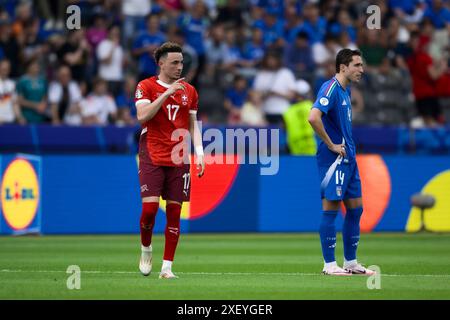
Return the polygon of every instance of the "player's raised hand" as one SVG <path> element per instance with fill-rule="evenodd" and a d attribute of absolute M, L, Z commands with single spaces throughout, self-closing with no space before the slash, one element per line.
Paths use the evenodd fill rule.
<path fill-rule="evenodd" d="M 185 77 L 181 78 L 172 83 L 170 87 L 167 90 L 168 94 L 170 95 L 174 93 L 179 90 L 185 90 L 185 86 L 180 82 L 186 78 L 183 78 Z"/>
<path fill-rule="evenodd" d="M 346 153 L 345 144 L 334 144 L 329 148 L 332 152 L 336 153 L 345 158 L 346 157 Z"/>
<path fill-rule="evenodd" d="M 200 155 L 196 157 L 196 168 L 198 173 L 197 174 L 198 177 L 202 177 L 204 174 L 205 169 L 204 156 L 202 155 Z"/>

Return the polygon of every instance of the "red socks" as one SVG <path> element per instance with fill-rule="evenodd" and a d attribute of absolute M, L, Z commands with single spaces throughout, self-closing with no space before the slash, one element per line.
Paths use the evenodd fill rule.
<path fill-rule="evenodd" d="M 142 212 L 140 220 L 141 245 L 147 247 L 151 244 L 153 228 L 155 223 L 155 218 L 159 207 L 159 203 L 155 202 L 143 202 L 142 205 Z"/>
<path fill-rule="evenodd" d="M 180 224 L 181 204 L 171 203 L 166 205 L 166 216 L 167 222 L 165 232 L 165 239 L 164 260 L 173 261 L 180 233 Z"/>
<path fill-rule="evenodd" d="M 180 233 L 180 224 L 181 204 L 171 203 L 166 205 L 166 218 L 167 220 L 165 232 L 165 237 L 164 260 L 173 261 L 179 237 Z M 155 222 L 155 218 L 160 204 L 156 202 L 144 202 L 142 205 L 142 212 L 140 221 L 141 243 L 143 246 L 147 247 L 151 244 L 153 229 Z"/>

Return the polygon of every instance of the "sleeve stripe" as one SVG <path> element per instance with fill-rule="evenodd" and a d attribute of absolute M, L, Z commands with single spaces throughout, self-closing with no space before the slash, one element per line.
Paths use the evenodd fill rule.
<path fill-rule="evenodd" d="M 326 96 L 329 97 L 330 97 L 331 94 L 336 86 L 336 82 L 335 80 L 328 90 Z"/>
<path fill-rule="evenodd" d="M 328 84 L 325 90 L 324 91 L 326 94 L 327 92 L 334 83 L 334 79 L 332 79 Z"/>
<path fill-rule="evenodd" d="M 135 102 L 135 104 L 136 108 L 138 105 L 145 104 L 152 102 L 148 99 L 141 99 Z"/>

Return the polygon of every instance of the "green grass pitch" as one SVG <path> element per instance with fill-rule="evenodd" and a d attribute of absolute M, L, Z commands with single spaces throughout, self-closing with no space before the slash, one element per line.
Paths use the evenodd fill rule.
<path fill-rule="evenodd" d="M 380 289 L 368 290 L 365 276 L 333 277 L 320 275 L 322 261 L 318 234 L 186 234 L 181 237 L 173 269 L 180 278 L 175 280 L 159 280 L 158 275 L 161 265 L 164 238 L 160 235 L 153 236 L 153 273 L 147 277 L 140 275 L 138 268 L 140 245 L 138 235 L 94 236 L 0 237 L 0 299 L 220 299 L 430 299 L 450 299 L 450 234 L 435 234 L 373 233 L 361 235 L 358 259 L 367 266 L 376 265 L 381 268 Z M 68 265 L 78 265 L 81 270 L 81 289 L 69 290 L 66 283 L 69 276 L 66 272 Z M 339 233 L 337 251 L 338 263 L 342 263 L 342 240 Z"/>

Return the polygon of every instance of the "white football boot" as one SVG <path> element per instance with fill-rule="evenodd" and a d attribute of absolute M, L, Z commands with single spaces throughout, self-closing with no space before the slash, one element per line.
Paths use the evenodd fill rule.
<path fill-rule="evenodd" d="M 333 266 L 324 267 L 322 273 L 322 274 L 326 275 L 337 276 L 348 276 L 352 275 L 352 273 L 336 265 L 331 265 Z"/>
<path fill-rule="evenodd" d="M 152 247 L 151 245 L 148 247 L 141 246 L 141 256 L 139 265 L 139 269 L 141 273 L 145 276 L 147 276 L 151 273 L 152 265 Z"/>
<path fill-rule="evenodd" d="M 162 270 L 159 276 L 159 279 L 174 279 L 179 278 L 169 269 L 164 269 L 166 270 Z"/>
<path fill-rule="evenodd" d="M 371 276 L 376 274 L 376 271 L 366 268 L 362 265 L 359 263 L 355 262 L 352 262 L 348 263 L 344 263 L 344 269 L 352 274 L 361 275 Z"/>

